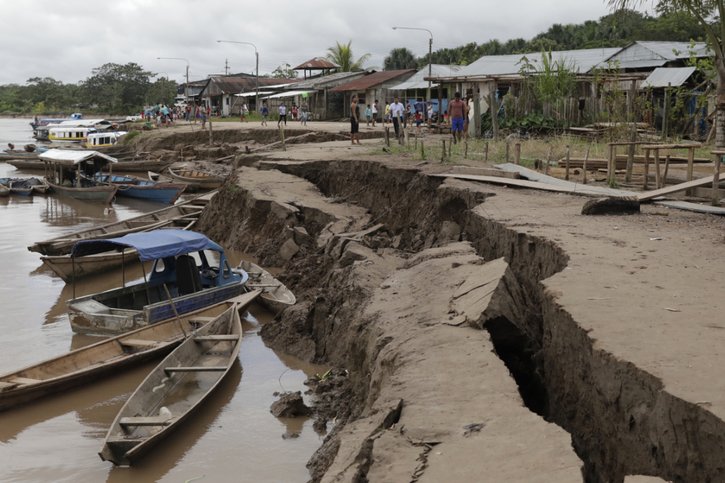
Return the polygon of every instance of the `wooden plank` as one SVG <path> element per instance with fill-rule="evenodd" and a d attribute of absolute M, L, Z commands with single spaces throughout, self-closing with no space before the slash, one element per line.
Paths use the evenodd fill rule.
<path fill-rule="evenodd" d="M 209 322 L 215 319 L 216 317 L 197 316 L 199 317 L 195 317 L 188 319 L 188 322 L 192 324 L 204 324 Z"/>
<path fill-rule="evenodd" d="M 10 381 L 17 384 L 24 385 L 35 384 L 41 382 L 42 382 L 42 380 L 22 377 L 13 377 Z"/>
<path fill-rule="evenodd" d="M 655 201 L 654 204 L 682 210 L 716 215 L 725 216 L 725 207 L 719 207 L 683 201 Z"/>
<path fill-rule="evenodd" d="M 205 336 L 200 336 L 194 337 L 194 341 L 234 341 L 239 339 L 239 337 L 235 335 L 209 335 Z"/>
<path fill-rule="evenodd" d="M 171 424 L 173 417 L 169 415 L 165 416 L 136 417 L 124 417 L 120 419 L 119 424 L 122 426 L 165 426 Z"/>
<path fill-rule="evenodd" d="M 163 369 L 168 373 L 173 372 L 212 372 L 223 371 L 227 370 L 227 366 L 178 366 L 176 367 L 167 367 Z"/>
<path fill-rule="evenodd" d="M 18 383 L 10 382 L 4 382 L 0 381 L 0 392 L 6 389 L 14 388 L 14 387 L 18 386 Z"/>
<path fill-rule="evenodd" d="M 485 182 L 493 184 L 533 189 L 554 192 L 590 196 L 602 196 L 602 192 L 588 189 L 589 187 L 573 183 L 574 187 L 568 186 L 562 186 L 536 182 L 519 179 L 511 179 L 485 176 L 473 175 L 441 174 L 433 174 L 432 177 L 463 179 L 464 180 Z"/>
<path fill-rule="evenodd" d="M 119 341 L 122 346 L 125 346 L 137 348 L 144 348 L 153 347 L 158 345 L 159 341 L 154 340 L 134 339 L 130 338 L 128 339 L 124 339 Z"/>
<path fill-rule="evenodd" d="M 707 177 L 695 180 L 646 192 L 638 194 L 637 197 L 640 202 L 650 201 L 656 198 L 675 193 L 696 187 L 705 186 L 712 183 L 713 179 L 712 175 Z"/>

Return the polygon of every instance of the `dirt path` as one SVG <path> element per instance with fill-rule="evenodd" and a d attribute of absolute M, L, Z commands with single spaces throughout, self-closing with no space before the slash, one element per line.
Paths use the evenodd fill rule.
<path fill-rule="evenodd" d="M 295 289 L 301 302 L 264 333 L 267 341 L 275 347 L 347 368 L 353 395 L 341 401 L 337 424 L 312 463 L 313 477 L 327 481 L 470 481 L 478 475 L 491 475 L 479 481 L 581 481 L 621 482 L 626 475 L 650 475 L 676 481 L 725 481 L 725 386 L 720 373 L 725 363 L 725 311 L 722 284 L 725 279 L 725 219 L 644 205 L 640 215 L 591 217 L 579 215 L 584 198 L 425 177 L 421 169 L 383 153 L 381 140 L 366 140 L 361 148 L 352 148 L 345 141 L 298 146 L 262 155 L 261 170 L 246 168 L 239 172 L 237 187 L 224 189 L 200 224 L 204 231 L 275 264 L 284 264 L 284 281 Z M 494 274 L 498 262 L 507 266 L 487 304 L 451 314 L 451 305 L 461 284 Z M 353 233 L 380 224 L 375 232 L 358 236 Z"/>

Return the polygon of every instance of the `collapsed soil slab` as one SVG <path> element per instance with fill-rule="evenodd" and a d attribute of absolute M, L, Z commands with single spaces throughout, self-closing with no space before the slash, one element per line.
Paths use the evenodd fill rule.
<path fill-rule="evenodd" d="M 332 204 L 367 208 L 369 225 L 382 223 L 387 231 L 361 243 L 340 238 L 341 233 L 364 230 L 365 226 L 331 232 L 311 250 L 295 255 L 287 265 L 293 275 L 290 281 L 306 295 L 297 312 L 286 313 L 268 340 L 307 340 L 306 355 L 349 367 L 360 388 L 368 388 L 369 370 L 387 344 L 382 338 L 368 357 L 359 337 L 366 329 L 359 316 L 384 279 L 396 271 L 401 253 L 421 251 L 457 239 L 468 240 L 484 260 L 505 257 L 512 275 L 504 279 L 507 297 L 500 296 L 498 314 L 488 326 L 492 337 L 508 341 L 522 337 L 526 340 L 521 373 L 536 373 L 543 383 L 543 415 L 571 433 L 575 448 L 584 462 L 586 481 L 621 482 L 627 474 L 650 474 L 674 481 L 724 481 L 725 441 L 723 389 L 719 372 L 723 364 L 722 297 L 717 297 L 718 283 L 725 278 L 721 261 L 724 227 L 722 220 L 644 206 L 642 215 L 587 217 L 580 216 L 581 198 L 477 186 L 462 182 L 428 180 L 415 170 L 393 168 L 371 162 L 293 163 L 279 168 L 313 183 Z M 379 418 L 360 428 L 361 434 L 389 434 L 393 419 L 405 417 L 405 402 L 391 400 L 389 405 L 378 408 Z M 361 389 L 340 422 L 371 417 L 376 385 L 369 390 Z M 346 429 L 339 425 L 323 450 L 328 461 L 344 457 L 346 442 L 354 446 L 354 439 L 335 436 Z M 367 436 L 359 451 L 358 477 L 376 470 L 370 463 L 376 445 Z M 417 449 L 400 444 L 401 451 L 416 454 Z M 376 447 L 396 446 L 391 438 Z M 262 239 L 248 246 L 263 249 Z M 253 235 L 235 234 L 240 242 Z"/>

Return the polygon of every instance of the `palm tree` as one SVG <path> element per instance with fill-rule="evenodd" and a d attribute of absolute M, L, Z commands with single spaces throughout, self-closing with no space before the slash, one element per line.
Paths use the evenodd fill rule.
<path fill-rule="evenodd" d="M 412 69 L 418 67 L 418 62 L 412 52 L 406 48 L 396 48 L 391 50 L 389 55 L 384 60 L 384 70 Z"/>
<path fill-rule="evenodd" d="M 338 65 L 341 72 L 346 72 L 359 71 L 363 70 L 363 64 L 369 59 L 370 55 L 369 53 L 362 55 L 357 61 L 353 61 L 353 53 L 351 47 L 351 40 L 346 44 L 342 44 L 337 41 L 335 47 L 328 48 L 327 58 L 334 63 Z"/>

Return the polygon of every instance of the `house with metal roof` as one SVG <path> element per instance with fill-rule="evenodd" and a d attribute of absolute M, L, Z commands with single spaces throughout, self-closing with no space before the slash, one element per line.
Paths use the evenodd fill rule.
<path fill-rule="evenodd" d="M 408 79 L 416 73 L 415 69 L 403 69 L 405 70 L 371 71 L 367 72 L 364 76 L 338 86 L 330 90 L 330 92 L 343 94 L 343 103 L 341 117 L 350 115 L 349 108 L 351 97 L 356 94 L 359 100 L 359 104 L 362 110 L 368 104 L 372 105 L 375 100 L 379 100 L 380 105 L 384 105 L 386 101 L 392 101 L 393 97 L 399 95 L 390 88 L 395 86 Z"/>
<path fill-rule="evenodd" d="M 280 92 L 264 97 L 268 102 L 270 109 L 274 109 L 282 99 L 290 105 L 293 103 L 299 106 L 306 106 L 310 115 L 310 119 L 323 120 L 330 118 L 338 118 L 343 116 L 344 94 L 330 91 L 336 87 L 367 75 L 363 70 L 356 72 L 337 72 L 305 79 L 289 85 Z"/>
<path fill-rule="evenodd" d="M 563 66 L 568 71 L 574 73 L 578 81 L 572 99 L 568 100 L 566 110 L 559 109 L 567 123 L 580 121 L 588 114 L 596 113 L 599 108 L 598 102 L 591 102 L 599 96 L 592 88 L 594 71 L 622 49 L 619 48 L 588 49 L 484 56 L 450 75 L 434 75 L 431 79 L 449 90 L 447 97 L 452 99 L 454 91 L 470 98 L 472 118 L 470 135 L 480 132 L 480 114 L 488 111 L 490 106 L 494 105 L 497 112 L 502 111 L 502 104 L 506 101 L 509 115 L 523 115 L 533 109 L 531 96 L 526 96 L 524 90 L 524 80 L 545 72 L 547 66 Z"/>
<path fill-rule="evenodd" d="M 417 100 L 427 100 L 428 89 L 431 89 L 430 97 L 434 100 L 439 98 L 438 86 L 439 88 L 439 83 L 431 81 L 432 78 L 437 76 L 446 77 L 454 75 L 464 67 L 459 65 L 434 64 L 424 66 L 408 79 L 389 88 L 392 91 L 397 91 L 403 103 L 414 102 Z M 447 89 L 439 96 L 443 99 L 444 110 L 447 102 Z M 435 107 L 438 101 L 433 101 Z"/>
<path fill-rule="evenodd" d="M 206 84 L 198 96 L 204 104 L 210 106 L 213 112 L 225 116 L 235 115 L 239 114 L 243 102 L 236 102 L 241 98 L 236 94 L 247 93 L 253 93 L 244 100 L 248 105 L 250 111 L 254 111 L 258 108 L 254 104 L 256 96 L 256 89 L 258 84 L 260 91 L 277 92 L 286 85 L 295 82 L 295 79 L 285 79 L 265 77 L 259 77 L 249 74 L 235 74 L 226 76 L 211 76 L 206 80 Z"/>
<path fill-rule="evenodd" d="M 658 67 L 684 67 L 690 58 L 703 58 L 715 56 L 705 43 L 701 42 L 696 43 L 661 41 L 637 41 L 623 48 L 600 64 L 600 68 L 613 68 L 625 72 L 649 72 Z"/>

